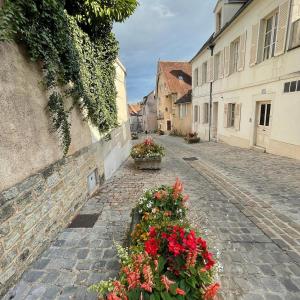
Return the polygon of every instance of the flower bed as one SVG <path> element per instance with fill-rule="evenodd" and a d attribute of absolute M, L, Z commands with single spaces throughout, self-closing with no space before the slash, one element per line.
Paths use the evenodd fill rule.
<path fill-rule="evenodd" d="M 136 145 L 132 147 L 131 153 L 131 157 L 133 158 L 138 169 L 149 169 L 153 170 L 160 169 L 161 160 L 164 155 L 164 148 L 161 146 L 155 143 L 151 137 L 149 137 L 142 143 Z"/>
<path fill-rule="evenodd" d="M 125 249 L 118 245 L 117 249 L 120 257 L 121 267 L 119 279 L 101 282 L 91 288 L 99 293 L 99 297 L 109 300 L 134 300 L 147 299 L 151 300 L 190 299 L 200 299 L 205 300 L 214 299 L 219 287 L 219 283 L 214 283 L 215 263 L 213 256 L 209 251 L 206 241 L 191 226 L 186 218 L 186 203 L 189 197 L 182 195 L 183 187 L 178 179 L 173 187 L 163 186 L 156 189 L 148 190 L 140 200 L 137 208 L 141 216 L 141 220 L 132 233 L 130 249 Z"/>

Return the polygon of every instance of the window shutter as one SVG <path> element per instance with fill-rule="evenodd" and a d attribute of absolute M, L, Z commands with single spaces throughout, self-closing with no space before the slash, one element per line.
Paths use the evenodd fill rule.
<path fill-rule="evenodd" d="M 214 78 L 214 60 L 213 56 L 211 57 L 210 58 L 208 64 L 209 62 L 209 75 L 208 80 L 209 82 L 213 82 Z"/>
<path fill-rule="evenodd" d="M 202 119 L 201 117 L 201 123 L 204 124 L 205 122 L 205 103 L 203 103 L 202 106 L 201 113 L 202 111 L 201 115 Z"/>
<path fill-rule="evenodd" d="M 284 53 L 286 44 L 286 40 L 288 23 L 289 15 L 290 1 L 285 1 L 284 3 L 279 6 L 278 25 L 277 29 L 277 33 L 275 49 L 275 56 L 278 56 Z"/>
<path fill-rule="evenodd" d="M 241 105 L 240 103 L 236 103 L 235 108 L 235 113 L 234 126 L 237 131 L 241 130 L 240 129 L 241 112 Z"/>
<path fill-rule="evenodd" d="M 238 65 L 238 71 L 242 71 L 244 70 L 245 62 L 246 45 L 247 31 L 240 36 L 239 50 Z"/>
<path fill-rule="evenodd" d="M 219 65 L 219 76 L 217 77 L 222 78 L 224 77 L 224 49 L 220 52 Z"/>
<path fill-rule="evenodd" d="M 199 86 L 203 85 L 202 84 L 202 65 L 198 67 L 198 78 Z"/>
<path fill-rule="evenodd" d="M 228 126 L 228 104 L 226 103 L 224 103 L 224 128 L 227 128 Z"/>
<path fill-rule="evenodd" d="M 257 62 L 258 43 L 259 29 L 259 23 L 258 23 L 252 26 L 252 28 L 251 49 L 250 50 L 250 66 L 254 66 Z"/>
<path fill-rule="evenodd" d="M 224 57 L 225 55 L 224 62 L 224 76 L 227 77 L 229 76 L 230 72 L 230 48 L 228 45 L 226 48 L 225 46 L 224 53 Z"/>

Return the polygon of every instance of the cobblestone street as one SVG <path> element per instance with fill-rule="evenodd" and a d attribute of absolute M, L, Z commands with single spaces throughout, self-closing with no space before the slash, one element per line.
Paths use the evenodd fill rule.
<path fill-rule="evenodd" d="M 219 255 L 221 266 L 220 279 L 222 288 L 219 299 L 229 300 L 233 299 L 266 300 L 293 300 L 300 299 L 300 233 L 300 162 L 285 158 L 241 149 L 222 144 L 208 143 L 188 145 L 180 138 L 163 136 L 154 138 L 168 149 L 161 171 L 139 171 L 134 168 L 133 162 L 130 158 L 110 180 L 103 185 L 98 195 L 90 199 L 82 209 L 81 214 L 100 213 L 99 218 L 93 228 L 68 228 L 62 231 L 52 244 L 22 277 L 20 282 L 3 299 L 97 299 L 96 295 L 87 291 L 87 287 L 103 279 L 116 276 L 118 271 L 118 263 L 112 240 L 124 241 L 130 222 L 130 213 L 144 189 L 162 184 L 172 184 L 178 176 L 183 181 L 186 193 L 190 195 L 190 218 L 209 241 L 213 252 Z"/>

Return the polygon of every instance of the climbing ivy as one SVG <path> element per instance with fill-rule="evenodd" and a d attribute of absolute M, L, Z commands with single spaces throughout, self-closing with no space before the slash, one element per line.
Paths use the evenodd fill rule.
<path fill-rule="evenodd" d="M 116 105 L 115 70 L 114 64 L 118 54 L 118 43 L 111 31 L 113 21 L 122 21 L 132 14 L 137 5 L 136 0 L 50 0 L 6 0 L 0 12 L 0 41 L 17 41 L 26 45 L 30 56 L 33 61 L 42 62 L 45 86 L 49 93 L 48 110 L 55 130 L 60 134 L 64 155 L 67 154 L 71 141 L 69 114 L 76 105 L 82 112 L 83 116 L 103 133 L 117 126 L 117 109 Z M 72 105 L 67 105 L 67 98 L 72 99 Z"/>

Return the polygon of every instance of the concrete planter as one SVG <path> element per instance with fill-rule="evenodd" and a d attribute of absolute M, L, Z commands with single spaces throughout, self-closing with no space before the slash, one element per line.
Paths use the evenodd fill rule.
<path fill-rule="evenodd" d="M 137 169 L 142 170 L 157 170 L 161 169 L 161 162 L 162 158 L 161 157 L 157 157 L 155 158 L 135 158 L 134 161 L 137 168 Z"/>

